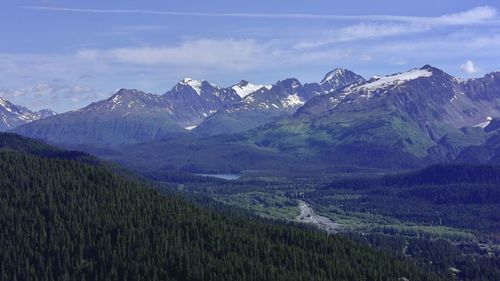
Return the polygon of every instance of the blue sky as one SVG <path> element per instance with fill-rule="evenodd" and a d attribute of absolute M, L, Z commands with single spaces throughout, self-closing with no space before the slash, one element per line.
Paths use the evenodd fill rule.
<path fill-rule="evenodd" d="M 0 96 L 34 109 L 51 108 L 59 112 L 78 108 L 98 99 L 106 98 L 120 88 L 135 88 L 161 95 L 184 77 L 205 79 L 221 86 L 229 86 L 243 79 L 256 83 L 266 84 L 290 77 L 296 77 L 303 82 L 320 81 L 325 73 L 336 67 L 348 68 L 366 77 L 394 73 L 429 64 L 442 69 L 453 75 L 464 78 L 477 77 L 500 69 L 500 18 L 498 1 L 470 1 L 460 0 L 382 1 L 264 0 L 242 1 L 227 0 L 195 1 L 96 1 L 21 0 L 17 1 L 3 1 L 0 5 Z"/>

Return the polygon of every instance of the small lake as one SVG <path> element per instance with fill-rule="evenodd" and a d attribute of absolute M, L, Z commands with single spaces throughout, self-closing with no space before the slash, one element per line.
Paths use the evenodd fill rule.
<path fill-rule="evenodd" d="M 240 178 L 242 176 L 239 174 L 195 174 L 199 176 L 210 177 L 217 178 L 227 180 L 236 180 Z"/>

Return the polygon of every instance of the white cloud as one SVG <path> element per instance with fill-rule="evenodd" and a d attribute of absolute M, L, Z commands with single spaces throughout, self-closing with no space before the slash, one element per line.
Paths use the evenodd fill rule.
<path fill-rule="evenodd" d="M 478 68 L 477 67 L 472 60 L 467 60 L 464 64 L 460 65 L 460 71 L 464 72 L 468 74 L 474 74 L 478 72 Z"/>

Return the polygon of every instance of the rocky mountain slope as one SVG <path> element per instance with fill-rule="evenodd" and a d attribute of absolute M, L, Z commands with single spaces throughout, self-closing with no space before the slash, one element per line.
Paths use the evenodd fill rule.
<path fill-rule="evenodd" d="M 195 131 L 205 135 L 228 134 L 242 132 L 279 119 L 294 113 L 299 108 L 312 98 L 316 96 L 328 93 L 352 84 L 362 83 L 364 78 L 348 70 L 338 68 L 326 74 L 321 83 L 310 83 L 302 85 L 296 78 L 291 78 L 279 81 L 270 87 L 262 87 L 256 91 L 243 97 L 241 101 L 227 106 L 212 116 L 208 118 L 197 127 Z"/>
<path fill-rule="evenodd" d="M 39 111 L 33 111 L 27 108 L 22 106 L 16 105 L 0 97 L 0 131 L 5 131 L 16 127 L 20 125 L 24 124 L 47 117 L 56 115 L 56 113 L 48 109 L 44 109 Z"/>

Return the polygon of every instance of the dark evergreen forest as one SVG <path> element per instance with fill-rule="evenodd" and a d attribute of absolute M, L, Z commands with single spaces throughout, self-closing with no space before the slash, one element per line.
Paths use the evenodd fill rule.
<path fill-rule="evenodd" d="M 412 280 L 441 280 L 438 275 L 418 267 L 412 261 L 397 258 L 391 254 L 342 237 L 329 235 L 316 230 L 287 223 L 272 222 L 243 214 L 224 214 L 208 207 L 203 207 L 174 195 L 164 195 L 144 184 L 118 175 L 107 167 L 96 163 L 85 163 L 72 157 L 59 157 L 56 152 L 41 153 L 42 146 L 36 143 L 21 142 L 23 149 L 15 150 L 15 145 L 4 145 L 0 153 L 0 280 L 397 280 L 403 276 Z"/>

